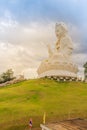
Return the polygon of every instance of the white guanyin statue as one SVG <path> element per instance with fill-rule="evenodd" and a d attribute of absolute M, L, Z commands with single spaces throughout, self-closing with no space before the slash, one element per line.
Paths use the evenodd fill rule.
<path fill-rule="evenodd" d="M 66 26 L 62 21 L 61 23 L 57 23 L 55 27 L 55 32 L 57 37 L 57 41 L 55 45 L 55 49 L 53 51 L 51 48 L 49 44 L 48 45 L 48 50 L 49 56 L 46 60 L 42 61 L 41 65 L 39 67 L 37 72 L 38 72 L 39 77 L 52 76 L 67 76 L 74 77 L 78 76 L 76 75 L 78 71 L 78 70 L 77 66 L 73 63 L 72 58 L 73 44 L 71 39 L 68 33 L 68 30 Z"/>
<path fill-rule="evenodd" d="M 69 35 L 68 36 L 68 31 L 66 25 L 63 23 L 58 23 L 60 24 L 56 24 L 55 31 L 57 38 L 57 42 L 56 43 L 54 52 L 52 51 L 50 45 L 48 45 L 49 59 L 50 60 L 54 60 L 52 61 L 56 60 L 58 61 L 65 60 L 63 61 L 71 60 L 71 57 L 73 49 L 72 41 Z"/>

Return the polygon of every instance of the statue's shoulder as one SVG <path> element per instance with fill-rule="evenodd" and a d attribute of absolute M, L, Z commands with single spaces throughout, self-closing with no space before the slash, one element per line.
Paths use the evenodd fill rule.
<path fill-rule="evenodd" d="M 68 35 L 66 35 L 62 38 L 60 39 L 64 42 L 72 43 L 72 40 L 70 36 Z"/>

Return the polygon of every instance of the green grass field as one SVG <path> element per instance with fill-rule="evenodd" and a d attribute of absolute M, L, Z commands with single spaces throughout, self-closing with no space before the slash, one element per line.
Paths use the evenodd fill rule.
<path fill-rule="evenodd" d="M 48 122 L 62 120 L 70 118 L 76 118 L 78 117 L 83 118 L 87 118 L 87 85 L 86 83 L 76 82 L 65 82 L 67 83 L 59 82 L 61 83 L 52 80 L 44 79 L 34 79 L 36 80 L 31 80 L 25 81 L 15 84 L 0 88 L 0 128 L 3 128 L 0 130 L 29 130 L 28 123 L 30 118 L 34 119 L 33 120 L 33 130 L 40 130 L 39 124 L 42 123 L 43 115 L 44 112 L 46 112 L 46 122 Z"/>

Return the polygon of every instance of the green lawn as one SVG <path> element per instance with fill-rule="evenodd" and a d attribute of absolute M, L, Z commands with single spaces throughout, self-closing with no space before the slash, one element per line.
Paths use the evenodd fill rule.
<path fill-rule="evenodd" d="M 71 118 L 75 118 L 79 117 L 83 118 L 87 118 L 87 85 L 86 83 L 76 82 L 68 82 L 64 83 L 60 82 L 61 83 L 52 80 L 44 79 L 36 79 L 34 80 L 30 80 L 22 82 L 8 86 L 1 88 L 0 89 L 0 127 L 2 127 L 2 130 L 28 130 L 28 122 L 30 117 L 32 117 L 33 121 L 33 130 L 40 130 L 39 125 L 42 121 L 44 111 L 45 113 L 46 111 L 46 122 L 50 122 L 53 121 L 66 119 Z"/>

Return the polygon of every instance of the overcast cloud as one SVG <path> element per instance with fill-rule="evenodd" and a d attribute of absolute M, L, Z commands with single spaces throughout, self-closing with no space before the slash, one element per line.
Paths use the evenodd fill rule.
<path fill-rule="evenodd" d="M 36 71 L 41 61 L 48 57 L 47 46 L 48 42 L 53 48 L 56 42 L 55 29 L 55 23 L 58 22 L 62 21 L 66 23 L 68 27 L 69 33 L 73 41 L 74 47 L 73 58 L 76 63 L 79 67 L 79 74 L 83 76 L 83 65 L 87 60 L 87 35 L 86 37 L 87 31 L 87 16 L 86 12 L 87 12 L 86 6 L 87 4 L 86 0 L 80 1 L 82 0 L 43 0 L 29 0 L 31 1 L 25 0 L 21 0 L 23 1 L 17 0 L 2 0 L 4 1 L 0 1 L 0 49 L 0 73 L 7 70 L 9 68 L 13 68 L 15 72 L 15 74 L 23 74 L 29 78 L 38 76 L 37 75 Z"/>

